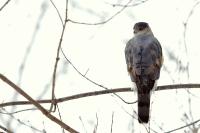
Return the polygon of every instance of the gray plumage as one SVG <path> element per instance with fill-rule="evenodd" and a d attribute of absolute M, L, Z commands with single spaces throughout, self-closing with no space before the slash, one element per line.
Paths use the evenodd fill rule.
<path fill-rule="evenodd" d="M 131 80 L 131 81 L 136 83 L 138 95 L 138 119 L 140 123 L 147 123 L 149 120 L 150 97 L 150 92 L 154 86 L 155 80 L 159 79 L 160 75 L 160 71 L 163 61 L 162 50 L 161 46 L 159 42 L 154 36 L 148 24 L 144 22 L 140 22 L 135 24 L 134 28 L 134 32 L 135 36 L 131 39 L 130 39 L 126 45 L 125 51 L 125 55 L 128 73 L 129 73 Z"/>

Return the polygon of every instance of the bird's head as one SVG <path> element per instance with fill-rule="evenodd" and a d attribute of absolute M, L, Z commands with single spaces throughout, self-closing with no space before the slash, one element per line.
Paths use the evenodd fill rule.
<path fill-rule="evenodd" d="M 152 34 L 151 28 L 150 28 L 148 23 L 144 22 L 139 22 L 135 24 L 133 28 L 134 35 L 145 34 Z"/>

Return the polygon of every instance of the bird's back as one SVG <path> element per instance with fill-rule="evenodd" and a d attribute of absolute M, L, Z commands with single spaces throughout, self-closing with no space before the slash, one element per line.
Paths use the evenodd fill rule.
<path fill-rule="evenodd" d="M 136 75 L 149 75 L 153 81 L 159 78 L 160 73 L 160 69 L 159 62 L 161 54 L 160 44 L 154 36 L 150 35 L 146 34 L 148 35 L 138 35 L 138 36 L 133 38 L 127 43 L 125 52 L 126 54 L 126 59 L 129 64 L 134 70 Z"/>
<path fill-rule="evenodd" d="M 127 69 L 131 78 L 132 82 L 135 82 L 137 87 L 138 99 L 138 121 L 141 123 L 146 123 L 149 121 L 150 99 L 150 92 L 154 86 L 156 80 L 159 78 L 160 74 L 160 69 L 162 65 L 162 49 L 160 44 L 156 38 L 154 36 L 147 22 L 139 22 L 134 25 L 134 33 L 135 37 L 134 37 L 130 40 L 128 42 L 125 49 L 125 54 L 127 66 Z"/>

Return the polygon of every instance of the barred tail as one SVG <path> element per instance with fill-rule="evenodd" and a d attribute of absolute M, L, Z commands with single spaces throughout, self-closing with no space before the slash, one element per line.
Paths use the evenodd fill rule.
<path fill-rule="evenodd" d="M 136 82 L 137 87 L 138 91 L 138 119 L 139 123 L 148 123 L 149 119 L 150 102 L 150 92 L 152 89 L 154 85 L 155 81 L 150 79 L 149 79 L 147 75 L 141 75 L 139 76 L 138 74 L 138 78 Z"/>
<path fill-rule="evenodd" d="M 139 123 L 148 123 L 149 119 L 150 102 L 150 93 L 147 93 L 143 94 L 138 94 L 138 119 Z"/>

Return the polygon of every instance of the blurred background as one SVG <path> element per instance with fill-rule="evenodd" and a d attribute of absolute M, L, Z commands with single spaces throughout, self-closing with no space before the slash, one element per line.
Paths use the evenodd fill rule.
<path fill-rule="evenodd" d="M 162 45 L 164 57 L 164 63 L 158 85 L 165 85 L 186 83 L 199 83 L 199 71 L 200 65 L 199 60 L 200 54 L 199 50 L 200 12 L 200 1 L 196 0 L 107 0 L 69 0 L 67 14 L 69 20 L 66 25 L 61 47 L 66 56 L 81 73 L 93 81 L 108 88 L 132 87 L 126 68 L 124 49 L 127 41 L 133 37 L 133 26 L 136 22 L 143 21 L 148 22 L 154 34 Z M 0 72 L 19 86 L 34 99 L 51 99 L 52 81 L 54 67 L 58 47 L 63 27 L 58 12 L 64 22 L 66 13 L 66 0 L 1 0 L 0 3 Z M 127 104 L 114 95 L 110 94 L 77 99 L 63 102 L 58 104 L 62 121 L 82 133 L 134 133 L 141 132 L 137 120 L 137 104 Z M 200 119 L 199 109 L 200 103 L 200 94 L 198 89 L 187 89 L 169 90 L 155 92 L 152 96 L 150 127 L 150 132 L 166 132 L 191 123 Z M 27 132 L 27 133 L 38 132 L 44 132 L 51 133 L 64 132 L 60 126 L 50 120 L 32 105 L 21 105 L 15 106 L 0 107 L 0 125 L 16 133 Z M 87 80 L 76 71 L 60 52 L 56 76 L 55 94 L 57 98 L 93 91 L 104 90 L 104 89 Z M 2 81 L 1 80 L 0 85 L 0 102 L 3 103 L 23 100 L 27 100 Z M 174 132 L 181 133 L 199 133 L 199 123 L 196 123 Z M 126 102 L 133 102 L 137 100 L 136 94 L 132 92 L 118 93 Z M 59 119 L 59 113 L 57 109 L 53 114 Z M 50 109 L 50 104 L 42 104 L 46 109 Z"/>

